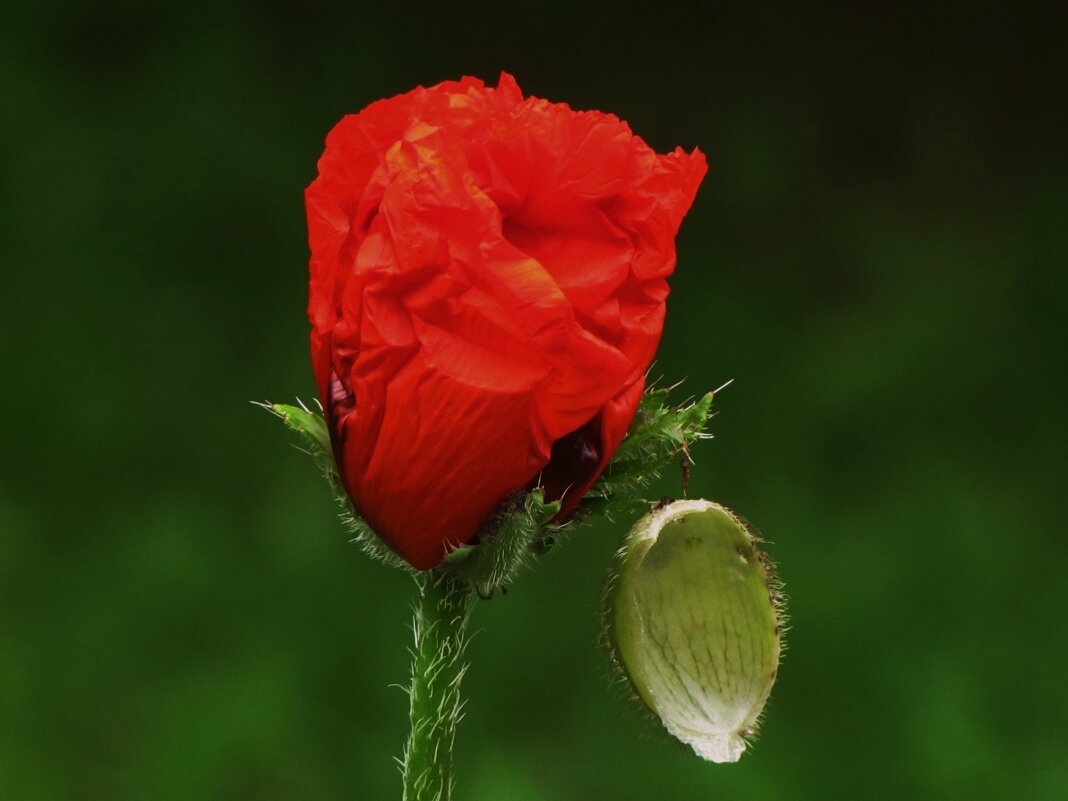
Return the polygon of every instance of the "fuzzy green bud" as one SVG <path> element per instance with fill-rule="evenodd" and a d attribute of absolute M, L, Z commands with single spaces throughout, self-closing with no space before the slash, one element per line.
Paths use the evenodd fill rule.
<path fill-rule="evenodd" d="M 736 762 L 746 748 L 746 739 L 753 733 L 776 676 L 781 648 L 780 597 L 769 559 L 757 548 L 757 539 L 744 522 L 725 507 L 702 499 L 668 503 L 642 518 L 626 537 L 606 592 L 605 609 L 608 636 L 618 664 L 640 698 L 659 719 L 666 730 L 705 759 L 716 762 Z"/>

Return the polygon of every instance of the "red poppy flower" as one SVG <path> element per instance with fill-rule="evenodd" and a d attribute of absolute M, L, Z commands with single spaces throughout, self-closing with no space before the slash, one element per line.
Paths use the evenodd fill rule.
<path fill-rule="evenodd" d="M 470 77 L 382 100 L 342 120 L 328 135 L 317 178 L 306 191 L 311 256 L 310 305 L 312 359 L 341 478 L 356 508 L 381 538 L 416 568 L 434 567 L 450 548 L 469 541 L 510 492 L 540 484 L 566 515 L 595 481 L 626 433 L 644 387 L 644 378 L 661 334 L 677 230 L 707 169 L 701 152 L 657 155 L 617 117 L 523 96 L 512 76 L 503 73 L 495 90 Z"/>

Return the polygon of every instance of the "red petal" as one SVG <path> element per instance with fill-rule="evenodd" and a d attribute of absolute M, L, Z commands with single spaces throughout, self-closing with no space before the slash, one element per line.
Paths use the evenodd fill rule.
<path fill-rule="evenodd" d="M 310 310 L 314 372 L 333 427 L 334 445 L 343 480 L 358 509 L 381 537 L 418 568 L 436 565 L 449 547 L 468 541 L 509 492 L 527 486 L 548 465 L 569 510 L 598 476 L 622 439 L 635 410 L 662 326 L 668 276 L 674 267 L 674 235 L 706 168 L 701 153 L 657 156 L 616 117 L 523 97 L 512 76 L 503 73 L 495 90 L 470 77 L 378 102 L 343 121 L 329 134 L 318 177 L 306 192 L 311 250 Z"/>

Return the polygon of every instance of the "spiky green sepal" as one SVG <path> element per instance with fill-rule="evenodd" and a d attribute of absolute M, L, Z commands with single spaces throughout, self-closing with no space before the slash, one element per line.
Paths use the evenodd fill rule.
<path fill-rule="evenodd" d="M 668 403 L 668 388 L 653 388 L 645 393 L 627 435 L 597 482 L 579 504 L 579 515 L 607 517 L 648 508 L 644 492 L 674 460 L 681 459 L 684 485 L 692 462 L 689 455 L 689 447 L 699 439 L 711 437 L 705 431 L 711 412 L 713 393 L 709 392 L 698 400 L 675 406 Z"/>
<path fill-rule="evenodd" d="M 305 446 L 302 450 L 309 454 L 330 485 L 336 501 L 340 508 L 340 517 L 353 542 L 357 544 L 371 557 L 388 565 L 412 572 L 413 568 L 384 543 L 374 532 L 353 506 L 342 486 L 334 457 L 328 430 L 323 415 L 302 405 L 296 406 L 283 404 L 257 403 L 277 417 L 291 430 L 299 435 Z"/>
<path fill-rule="evenodd" d="M 550 529 L 550 522 L 560 511 L 560 502 L 545 502 L 542 490 L 537 489 L 526 493 L 516 493 L 501 506 L 496 514 L 481 530 L 476 544 L 460 546 L 447 555 L 440 569 L 457 574 L 469 582 L 483 599 L 488 599 L 498 590 L 505 590 L 519 571 L 528 564 L 533 555 L 537 553 Z"/>
<path fill-rule="evenodd" d="M 556 520 L 561 503 L 545 501 L 541 489 L 515 493 L 506 500 L 473 541 L 452 551 L 437 569 L 461 577 L 485 599 L 506 588 L 520 570 L 535 556 L 547 552 L 561 536 L 577 525 L 598 516 L 610 517 L 644 510 L 649 506 L 643 494 L 671 462 L 681 458 L 684 484 L 690 467 L 689 448 L 696 440 L 710 436 L 705 431 L 714 395 L 710 392 L 698 400 L 678 405 L 669 404 L 667 388 L 652 388 L 645 392 L 629 431 L 604 472 L 567 520 Z M 341 507 L 343 521 L 357 543 L 373 557 L 388 564 L 409 570 L 413 569 L 382 542 L 354 508 L 340 482 L 325 421 L 321 414 L 304 406 L 261 403 L 302 438 L 305 448 L 328 480 Z"/>

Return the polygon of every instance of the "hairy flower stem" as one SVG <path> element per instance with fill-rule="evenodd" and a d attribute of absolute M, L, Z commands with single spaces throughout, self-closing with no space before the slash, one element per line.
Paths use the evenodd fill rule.
<path fill-rule="evenodd" d="M 429 572 L 418 575 L 419 596 L 414 619 L 415 640 L 410 689 L 410 732 L 403 759 L 403 801 L 449 801 L 452 788 L 452 754 L 456 728 L 462 716 L 460 685 L 467 668 L 464 658 L 467 625 L 475 597 L 469 584 L 452 575 Z"/>

